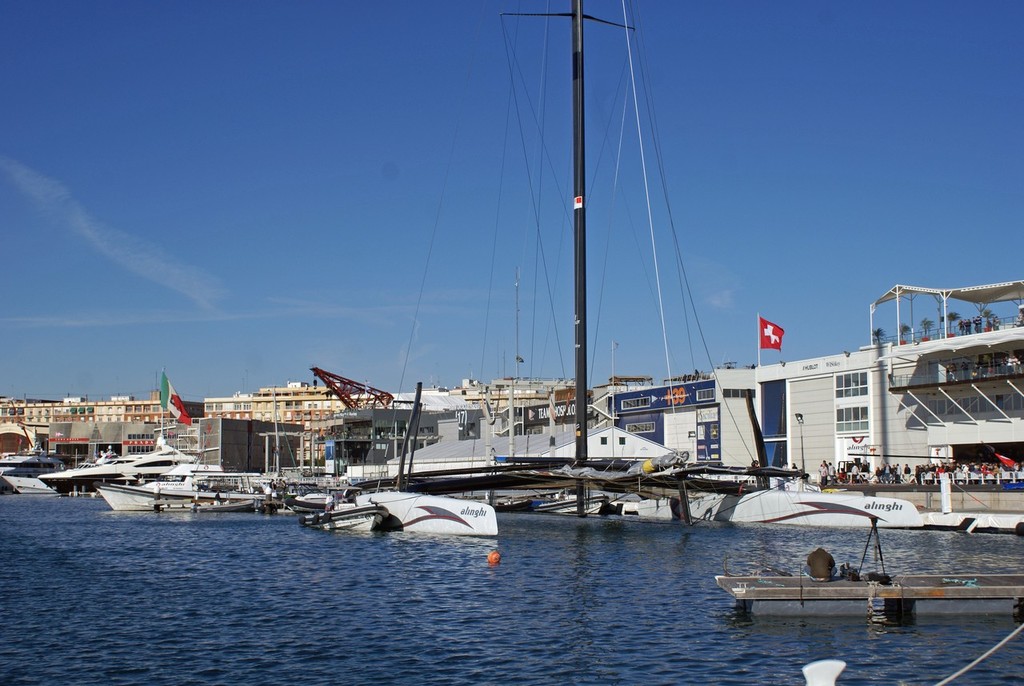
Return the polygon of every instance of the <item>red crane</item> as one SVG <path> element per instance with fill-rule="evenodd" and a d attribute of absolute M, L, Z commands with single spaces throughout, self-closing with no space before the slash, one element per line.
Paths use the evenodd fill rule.
<path fill-rule="evenodd" d="M 326 371 L 317 367 L 312 367 L 311 370 L 341 401 L 348 409 L 356 409 L 372 407 L 388 408 L 394 400 L 393 394 Z"/>

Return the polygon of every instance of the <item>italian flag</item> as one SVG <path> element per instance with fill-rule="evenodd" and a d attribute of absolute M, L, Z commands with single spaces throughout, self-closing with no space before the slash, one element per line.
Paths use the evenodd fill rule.
<path fill-rule="evenodd" d="M 187 425 L 191 425 L 192 421 L 188 414 L 180 397 L 170 383 L 165 372 L 162 375 L 160 397 L 162 409 L 169 411 L 176 420 Z"/>

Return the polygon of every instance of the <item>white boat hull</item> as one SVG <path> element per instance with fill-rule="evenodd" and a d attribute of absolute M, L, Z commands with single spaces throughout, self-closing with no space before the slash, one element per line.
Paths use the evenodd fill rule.
<path fill-rule="evenodd" d="M 497 534 L 497 520 L 494 508 L 485 503 L 442 496 L 426 495 L 416 493 L 392 491 L 386 492 L 360 494 L 355 501 L 358 506 L 383 505 L 391 515 L 388 519 L 392 526 L 408 532 L 457 535 L 493 536 Z"/>
<path fill-rule="evenodd" d="M 32 477 L 8 476 L 1 477 L 19 494 L 43 495 L 59 495 L 57 491 L 49 486 L 38 478 Z"/>
<path fill-rule="evenodd" d="M 578 515 L 578 505 L 575 498 L 568 498 L 543 502 L 532 507 L 532 512 L 551 514 Z M 595 515 L 599 514 L 604 506 L 608 502 L 608 498 L 604 496 L 593 496 L 586 499 L 584 506 L 584 512 L 588 515 Z"/>
<path fill-rule="evenodd" d="M 133 486 L 108 483 L 94 485 L 97 491 L 114 511 L 145 511 L 190 510 L 197 504 L 203 506 L 254 501 L 255 496 L 251 494 L 241 494 L 231 493 L 223 494 L 218 498 L 215 493 L 204 491 L 175 491 L 166 489 L 158 491 L 150 486 Z"/>
<path fill-rule="evenodd" d="M 300 525 L 334 531 L 338 530 L 353 531 L 372 531 L 380 529 L 390 515 L 386 507 L 375 505 L 364 506 L 350 505 L 344 505 L 339 508 L 329 512 L 306 514 L 300 515 Z"/>
<path fill-rule="evenodd" d="M 852 493 L 826 493 L 810 491 L 790 491 L 779 489 L 770 489 L 739 495 L 709 494 L 694 496 L 689 500 L 691 517 L 695 520 L 705 520 L 738 523 L 763 523 L 793 525 L 862 528 L 870 528 L 875 519 L 879 528 L 921 528 L 924 524 L 923 518 L 913 503 L 902 499 L 868 496 Z"/>

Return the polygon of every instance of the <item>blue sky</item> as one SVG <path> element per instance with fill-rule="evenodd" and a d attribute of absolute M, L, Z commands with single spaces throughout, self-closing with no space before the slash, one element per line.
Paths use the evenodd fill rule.
<path fill-rule="evenodd" d="M 0 319 L 0 396 L 145 395 L 164 368 L 181 395 L 191 400 L 306 379 L 313 364 L 390 391 L 516 374 L 523 376 L 572 376 L 568 21 L 501 17 L 501 11 L 545 12 L 547 2 L 356 2 L 0 0 L 0 215 L 5 293 Z M 1020 2 L 704 2 L 643 3 L 626 9 L 638 31 L 632 43 L 654 229 L 648 225 L 623 32 L 603 25 L 587 27 L 588 214 L 592 380 L 600 384 L 612 373 L 664 376 L 729 362 L 756 362 L 755 320 L 758 312 L 787 329 L 781 354 L 766 350 L 763 362 L 827 355 L 869 343 L 869 304 L 896 283 L 953 288 L 1022 279 L 1020 233 L 1024 214 L 1024 48 L 1019 38 L 1024 9 Z M 622 4 L 590 0 L 587 13 L 621 22 Z M 676 263 L 682 262 L 695 310 L 685 306 Z M 876 325 L 895 333 L 895 314 L 884 309 Z M 654 249 L 661 281 L 664 336 L 655 286 Z"/>

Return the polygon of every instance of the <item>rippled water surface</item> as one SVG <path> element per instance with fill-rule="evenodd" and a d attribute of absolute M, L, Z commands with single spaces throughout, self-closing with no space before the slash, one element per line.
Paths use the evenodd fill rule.
<path fill-rule="evenodd" d="M 330 533 L 304 529 L 289 515 L 112 513 L 102 500 L 9 496 L 0 498 L 0 581 L 4 590 L 0 653 L 0 684 L 482 684 L 803 684 L 800 667 L 818 658 L 842 658 L 849 663 L 839 685 L 873 683 L 935 684 L 990 648 L 1016 627 L 1010 617 L 924 618 L 899 627 L 870 625 L 864 618 L 784 620 L 740 616 L 712 578 L 723 570 L 744 571 L 766 565 L 794 570 L 818 544 L 856 566 L 865 552 L 866 532 L 802 528 L 651 524 L 619 520 L 514 514 L 499 516 L 500 535 L 492 540 L 393 534 Z M 882 531 L 886 571 L 951 573 L 1024 571 L 1024 538 L 1005 535 Z M 955 684 L 1012 684 L 1024 681 L 1024 639 L 1017 639 Z M 503 554 L 501 565 L 489 567 L 486 554 L 496 548 Z M 864 570 L 877 568 L 870 551 Z"/>

